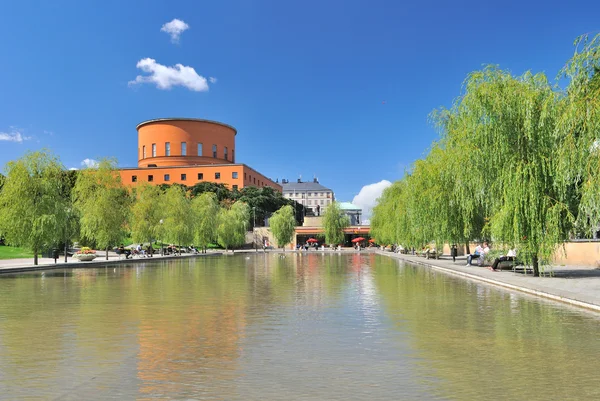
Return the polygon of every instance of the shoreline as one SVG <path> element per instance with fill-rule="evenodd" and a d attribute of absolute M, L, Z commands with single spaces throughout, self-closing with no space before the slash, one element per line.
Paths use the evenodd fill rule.
<path fill-rule="evenodd" d="M 512 270 L 492 271 L 485 267 L 471 266 L 464 266 L 465 258 L 457 258 L 456 263 L 446 259 L 427 259 L 414 255 L 397 254 L 378 250 L 378 254 L 425 267 L 450 275 L 480 282 L 490 285 L 520 292 L 530 295 L 547 299 L 600 313 L 600 269 L 575 266 L 555 266 L 551 269 L 555 275 L 548 277 L 534 277 L 530 274 L 516 273 Z"/>
<path fill-rule="evenodd" d="M 492 271 L 484 267 L 472 266 L 468 267 L 464 266 L 465 261 L 464 257 L 458 257 L 454 263 L 451 259 L 427 259 L 414 255 L 408 255 L 369 249 L 359 252 L 352 249 L 345 249 L 341 251 L 308 251 L 308 253 L 331 254 L 373 253 L 435 270 L 449 275 L 479 282 L 493 286 L 515 291 L 596 312 L 600 312 L 600 269 L 591 267 L 573 266 L 551 266 L 552 276 L 534 277 L 530 274 L 519 273 L 512 270 Z M 226 256 L 238 254 L 261 253 L 284 253 L 280 249 L 266 250 L 248 250 L 238 250 L 234 253 L 226 252 L 210 252 L 203 254 L 186 254 L 179 256 L 170 255 L 166 256 L 155 255 L 151 258 L 134 258 L 126 259 L 108 255 L 110 260 L 105 260 L 105 256 L 98 257 L 95 261 L 85 262 L 76 261 L 72 257 L 66 264 L 63 260 L 56 263 L 52 259 L 42 259 L 41 263 L 36 266 L 21 259 L 15 259 L 13 265 L 2 263 L 14 260 L 0 261 L 0 275 L 37 271 L 64 269 L 87 268 L 94 268 L 124 264 L 129 264 L 162 262 L 167 260 L 214 256 Z M 290 251 L 284 254 L 291 255 L 306 252 Z"/>

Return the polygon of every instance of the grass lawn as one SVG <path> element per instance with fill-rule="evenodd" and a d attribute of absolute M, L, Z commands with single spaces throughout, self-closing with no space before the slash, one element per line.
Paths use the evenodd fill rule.
<path fill-rule="evenodd" d="M 0 259 L 8 259 L 29 258 L 33 258 L 33 253 L 27 249 L 18 247 L 6 246 L 0 246 Z"/>

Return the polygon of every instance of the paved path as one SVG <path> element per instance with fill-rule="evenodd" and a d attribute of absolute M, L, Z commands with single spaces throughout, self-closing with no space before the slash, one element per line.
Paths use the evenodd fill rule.
<path fill-rule="evenodd" d="M 82 262 L 75 258 L 69 257 L 67 262 L 64 261 L 64 255 L 55 262 L 53 258 L 39 258 L 37 266 L 33 264 L 33 258 L 21 259 L 6 259 L 0 260 L 0 274 L 28 271 L 52 269 L 90 267 L 94 267 L 101 264 L 113 264 L 143 262 L 148 262 L 157 260 L 183 258 L 207 256 L 208 255 L 220 255 L 222 252 L 217 252 L 209 251 L 205 254 L 183 254 L 180 256 L 161 256 L 155 253 L 152 258 L 141 257 L 137 257 L 126 259 L 123 256 L 119 257 L 115 252 L 108 252 L 108 260 L 106 260 L 106 253 L 98 250 L 96 259 L 92 261 Z"/>
<path fill-rule="evenodd" d="M 409 255 L 405 255 L 388 252 L 376 251 L 380 254 L 441 270 L 447 273 L 464 277 L 508 288 L 594 310 L 600 311 L 600 269 L 593 267 L 569 266 L 553 266 L 547 269 L 548 275 L 543 277 L 532 277 L 531 269 L 526 276 L 522 269 L 515 272 L 511 270 L 492 271 L 485 267 L 465 266 L 466 262 L 464 257 L 457 258 L 455 263 L 451 258 L 443 258 L 438 260 Z"/>

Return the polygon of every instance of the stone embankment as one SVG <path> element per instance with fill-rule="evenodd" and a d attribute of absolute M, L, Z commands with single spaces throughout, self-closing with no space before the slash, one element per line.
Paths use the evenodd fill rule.
<path fill-rule="evenodd" d="M 413 255 L 408 255 L 377 251 L 377 253 L 407 262 L 424 266 L 449 274 L 537 296 L 600 312 L 600 269 L 593 267 L 571 266 L 550 266 L 545 269 L 545 274 L 541 277 L 533 277 L 530 269 L 526 271 L 522 268 L 511 270 L 493 271 L 485 267 L 471 266 L 465 266 L 466 262 L 464 257 L 457 258 L 455 263 L 448 257 L 443 257 L 438 260 L 425 258 Z"/>

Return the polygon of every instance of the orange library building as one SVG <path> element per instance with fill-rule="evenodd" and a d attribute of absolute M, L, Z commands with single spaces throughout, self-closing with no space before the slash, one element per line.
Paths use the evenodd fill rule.
<path fill-rule="evenodd" d="M 184 118 L 162 118 L 142 122 L 136 128 L 138 132 L 138 168 L 120 168 L 121 179 L 125 185 L 133 186 L 141 182 L 148 182 L 156 185 L 177 183 L 189 186 L 206 181 L 223 184 L 232 189 L 241 189 L 247 186 L 263 187 L 268 185 L 281 193 L 283 187 L 244 164 L 236 163 L 235 137 L 237 133 L 235 128 L 219 122 L 200 119 Z"/>

